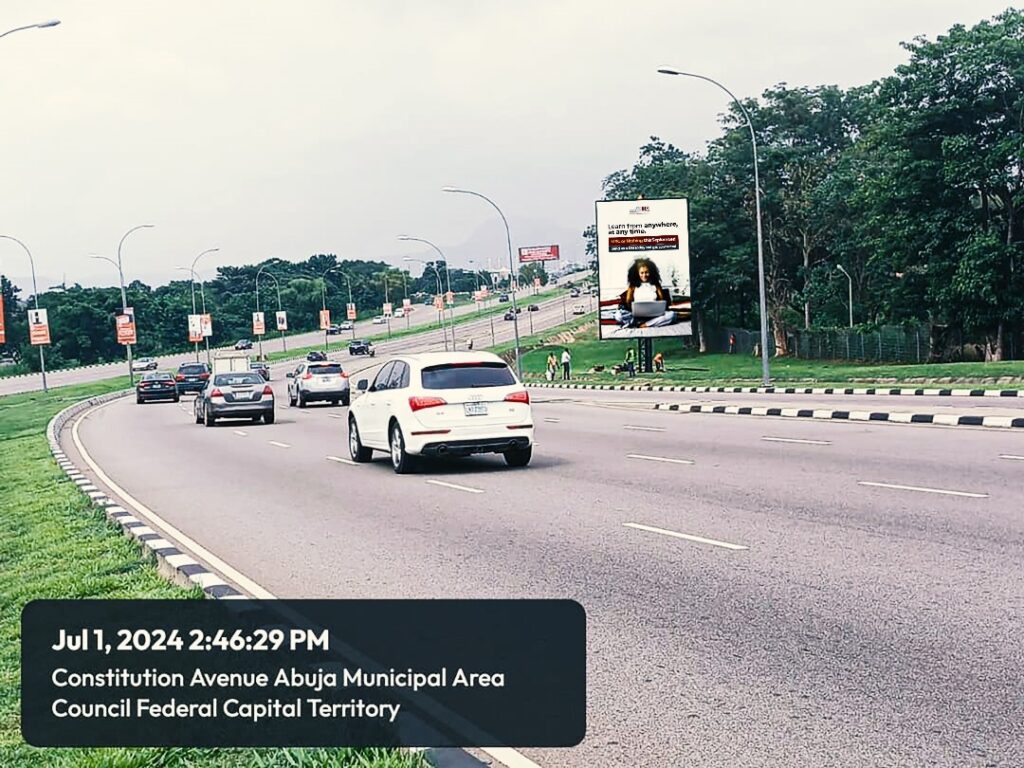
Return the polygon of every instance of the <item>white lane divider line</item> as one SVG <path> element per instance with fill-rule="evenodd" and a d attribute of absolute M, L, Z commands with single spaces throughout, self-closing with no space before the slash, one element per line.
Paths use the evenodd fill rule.
<path fill-rule="evenodd" d="M 353 466 L 357 466 L 357 462 L 346 458 L 329 455 L 325 457 L 328 460 Z"/>
<path fill-rule="evenodd" d="M 234 430 L 233 433 L 239 436 L 247 436 L 248 433 L 242 430 Z"/>
<path fill-rule="evenodd" d="M 707 538 L 636 523 L 623 523 L 624 526 L 635 529 L 682 539 L 698 543 L 706 544 L 736 551 L 745 550 L 750 549 L 746 546 L 740 545 Z"/>
<path fill-rule="evenodd" d="M 800 444 L 817 445 L 832 445 L 831 441 L 806 439 L 789 438 L 765 436 L 760 439 L 764 441 L 774 442 Z"/>
<path fill-rule="evenodd" d="M 1024 461 L 1024 456 L 1019 455 L 1005 454 L 1001 454 L 1000 457 L 1001 459 L 1012 460 Z"/>
<path fill-rule="evenodd" d="M 623 425 L 623 428 L 629 430 L 643 431 L 658 432 L 663 432 L 668 431 L 663 427 L 653 427 L 633 425 Z"/>
<path fill-rule="evenodd" d="M 549 423 L 560 423 L 560 419 L 556 418 L 544 418 L 543 421 Z"/>
<path fill-rule="evenodd" d="M 288 444 L 276 441 L 270 440 L 268 443 L 277 447 L 282 448 L 289 448 L 292 447 Z"/>
<path fill-rule="evenodd" d="M 339 419 L 343 419 L 345 417 L 344 416 L 340 414 L 328 413 L 330 414 L 326 414 L 331 418 Z"/>
<path fill-rule="evenodd" d="M 664 457 L 636 454 L 628 454 L 626 458 L 641 460 L 677 464 L 692 465 L 696 462 L 692 460 Z"/>
<path fill-rule="evenodd" d="M 919 492 L 970 498 L 988 498 L 990 494 L 940 489 L 894 484 L 883 483 L 867 481 L 858 481 L 858 485 L 899 490 L 914 491 Z"/>
<path fill-rule="evenodd" d="M 484 493 L 484 490 L 437 480 L 429 479 L 425 481 L 429 484 L 440 486 L 472 493 Z"/>

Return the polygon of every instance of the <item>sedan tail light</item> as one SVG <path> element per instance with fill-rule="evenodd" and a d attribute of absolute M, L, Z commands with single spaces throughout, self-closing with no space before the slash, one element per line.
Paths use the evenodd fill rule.
<path fill-rule="evenodd" d="M 529 393 L 525 390 L 522 391 L 514 392 L 507 395 L 504 399 L 507 402 L 514 402 L 526 404 L 530 403 Z"/>
<path fill-rule="evenodd" d="M 218 397 L 222 397 L 224 396 L 220 389 L 218 388 L 214 388 L 210 394 L 211 399 L 212 398 Z"/>
<path fill-rule="evenodd" d="M 415 412 L 422 409 L 446 405 L 448 403 L 443 398 L 435 397 L 425 397 L 415 396 L 409 398 L 409 404 L 412 411 Z"/>
<path fill-rule="evenodd" d="M 266 385 L 263 390 L 262 394 L 265 395 L 269 395 L 273 396 L 273 392 L 272 388 L 268 385 Z"/>

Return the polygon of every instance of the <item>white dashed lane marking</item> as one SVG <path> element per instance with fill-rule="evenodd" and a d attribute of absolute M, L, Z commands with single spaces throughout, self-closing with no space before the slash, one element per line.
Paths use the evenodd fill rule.
<path fill-rule="evenodd" d="M 654 456 L 635 454 L 628 454 L 627 458 L 633 459 L 676 464 L 693 465 L 695 462 L 691 460 L 665 457 Z"/>
<path fill-rule="evenodd" d="M 484 493 L 484 490 L 435 480 L 427 480 L 426 483 L 444 487 L 471 493 Z"/>
<path fill-rule="evenodd" d="M 234 430 L 234 434 L 241 436 L 246 436 L 248 433 L 244 431 L 240 430 Z"/>
<path fill-rule="evenodd" d="M 276 441 L 269 441 L 269 445 L 270 444 L 280 448 L 289 448 L 292 447 L 288 444 Z"/>
<path fill-rule="evenodd" d="M 999 456 L 1001 459 L 1012 460 L 1024 461 L 1024 456 L 1018 455 L 1003 454 Z"/>
<path fill-rule="evenodd" d="M 816 445 L 831 445 L 831 441 L 805 439 L 774 437 L 765 436 L 760 439 L 764 441 L 799 444 Z"/>
<path fill-rule="evenodd" d="M 865 481 L 859 481 L 858 484 L 864 486 L 928 493 L 970 498 L 988 498 L 988 494 L 922 487 L 894 484 Z"/>
<path fill-rule="evenodd" d="M 358 464 L 354 461 L 353 460 L 335 456 L 328 455 L 325 459 L 335 462 L 355 466 Z"/>
<path fill-rule="evenodd" d="M 641 524 L 633 523 L 624 523 L 623 525 L 630 528 L 695 542 L 714 546 L 736 551 L 747 550 L 746 546 L 731 543 L 683 533 Z"/>
<path fill-rule="evenodd" d="M 663 432 L 667 431 L 666 428 L 660 427 L 652 427 L 632 425 L 624 425 L 623 428 L 629 430 L 641 431 L 658 432 Z"/>

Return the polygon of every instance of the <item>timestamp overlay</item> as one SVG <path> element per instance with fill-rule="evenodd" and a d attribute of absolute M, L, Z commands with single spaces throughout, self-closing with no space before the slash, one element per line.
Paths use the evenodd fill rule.
<path fill-rule="evenodd" d="M 38 746 L 511 746 L 574 746 L 584 738 L 586 726 L 586 616 L 581 604 L 571 600 L 34 600 L 22 612 L 22 733 L 28 743 Z"/>

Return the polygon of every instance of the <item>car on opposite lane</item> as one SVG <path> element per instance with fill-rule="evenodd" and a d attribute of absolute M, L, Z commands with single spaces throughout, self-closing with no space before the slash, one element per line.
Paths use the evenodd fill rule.
<path fill-rule="evenodd" d="M 201 392 L 205 387 L 211 373 L 209 365 L 205 363 L 184 363 L 179 366 L 175 376 L 176 385 L 179 395 L 190 392 L 195 393 Z"/>
<path fill-rule="evenodd" d="M 371 341 L 364 339 L 360 340 L 352 340 L 349 344 L 348 351 L 350 355 L 368 355 L 372 357 L 376 354 Z"/>
<path fill-rule="evenodd" d="M 325 361 L 328 359 L 325 353 L 320 351 L 315 350 L 307 353 L 306 360 L 309 362 L 318 362 Z"/>
<path fill-rule="evenodd" d="M 358 381 L 357 388 L 362 394 L 352 401 L 349 413 L 349 452 L 355 462 L 368 462 L 374 450 L 388 451 L 395 472 L 401 474 L 413 471 L 419 456 L 464 456 L 483 453 L 501 453 L 509 467 L 523 467 L 531 462 L 534 430 L 529 394 L 505 361 L 496 355 L 485 352 L 438 353 L 399 356 L 381 366 L 371 385 L 367 379 Z"/>
<path fill-rule="evenodd" d="M 143 357 L 134 360 L 131 365 L 131 372 L 157 371 L 158 365 L 156 360 L 150 357 Z"/>
<path fill-rule="evenodd" d="M 166 372 L 152 372 L 143 374 L 136 385 L 136 403 L 141 404 L 153 400 L 171 400 L 177 403 L 180 398 L 174 376 Z"/>
<path fill-rule="evenodd" d="M 318 401 L 327 401 L 334 405 L 341 404 L 350 405 L 350 389 L 348 375 L 338 362 L 325 361 L 300 363 L 293 372 L 287 372 L 289 405 L 305 408 L 308 403 Z"/>
<path fill-rule="evenodd" d="M 251 350 L 253 346 L 252 341 L 248 339 L 239 339 L 234 346 L 234 350 Z"/>
<path fill-rule="evenodd" d="M 219 418 L 248 418 L 255 422 L 262 420 L 267 424 L 273 424 L 275 420 L 275 402 L 273 390 L 259 374 L 252 372 L 231 372 L 216 374 L 209 380 L 205 389 L 195 398 L 194 407 L 195 422 L 211 428 Z"/>

